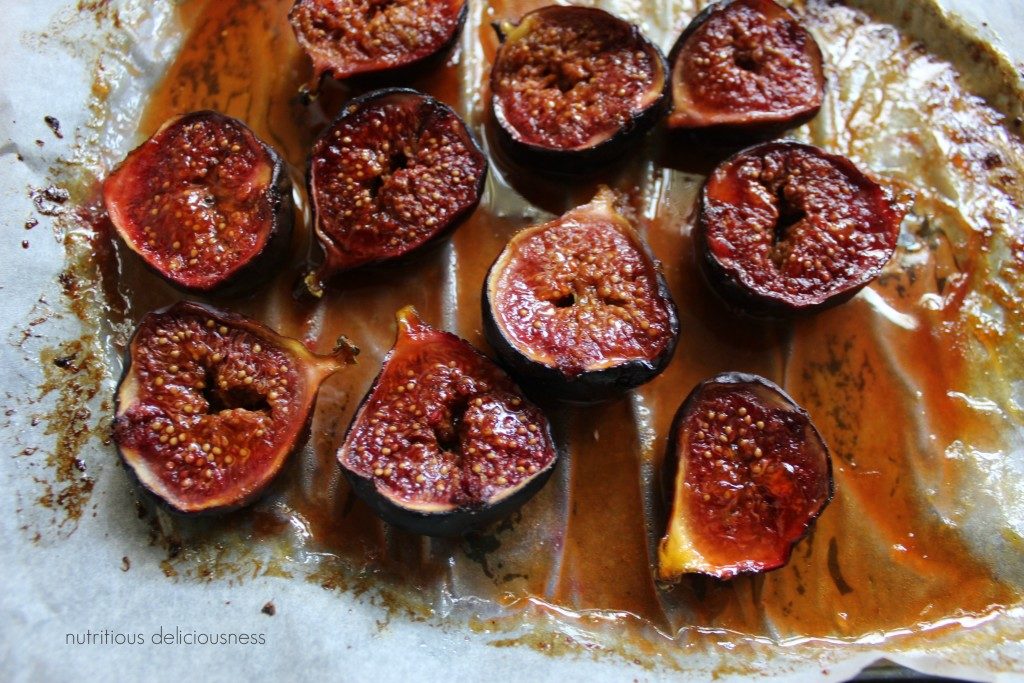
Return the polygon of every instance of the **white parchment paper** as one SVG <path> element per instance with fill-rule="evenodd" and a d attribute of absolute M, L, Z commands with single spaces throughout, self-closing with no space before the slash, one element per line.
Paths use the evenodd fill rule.
<path fill-rule="evenodd" d="M 0 318 L 6 331 L 0 350 L 0 384 L 5 400 L 0 422 L 0 475 L 4 514 L 0 515 L 0 561 L 6 581 L 0 596 L 0 677 L 6 680 L 168 680 L 311 679 L 458 680 L 491 677 L 506 680 L 654 679 L 687 674 L 643 667 L 617 656 L 546 656 L 526 647 L 493 647 L 490 634 L 389 616 L 370 596 L 325 590 L 311 583 L 264 575 L 256 567 L 249 581 L 175 581 L 160 567 L 166 551 L 153 545 L 144 525 L 135 523 L 134 495 L 111 447 L 101 441 L 118 366 L 112 358 L 107 375 L 81 379 L 72 387 L 40 365 L 40 357 L 59 358 L 62 341 L 80 337 L 81 322 L 66 310 L 62 293 L 66 253 L 90 248 L 67 215 L 76 200 L 42 190 L 83 175 L 101 176 L 115 158 L 130 148 L 147 89 L 174 53 L 181 38 L 170 3 L 115 2 L 122 24 L 116 32 L 71 3 L 42 0 L 31 3 L 1 2 L 3 52 L 0 56 L 0 212 L 4 226 L 0 268 Z M 997 624 L 979 624 L 966 635 L 954 633 L 919 652 L 890 652 L 883 641 L 854 648 L 815 647 L 818 658 L 806 660 L 806 650 L 776 650 L 764 663 L 763 672 L 782 680 L 845 679 L 882 656 L 929 673 L 1007 681 L 1024 666 L 1024 645 L 999 639 Z M 949 1 L 985 38 L 1002 45 L 1019 60 L 1024 52 L 1015 35 L 1024 24 L 1024 6 L 1014 0 L 986 3 Z M 78 406 L 82 413 L 66 417 L 81 426 L 83 473 L 56 479 L 47 455 L 62 447 L 45 419 L 61 401 Z M 212 646 L 181 643 L 179 638 L 196 633 L 251 634 L 258 644 Z M 41 508 L 39 498 L 77 495 L 86 477 L 92 484 L 79 518 L 69 518 L 59 504 Z M 89 632 L 109 641 L 116 635 L 145 639 L 145 644 L 69 644 L 68 637 Z M 695 654 L 693 677 L 703 679 L 716 662 Z M 56 137 L 43 116 L 59 119 L 63 138 Z M 101 326 L 98 334 L 122 338 L 126 330 Z M 101 291 L 76 289 L 76 297 L 102 299 Z M 271 601 L 276 609 L 272 617 L 261 610 Z M 1022 572 L 1020 556 L 1011 572 Z M 724 681 L 737 676 L 719 670 Z M 1002 618 L 1023 620 L 1018 612 Z"/>

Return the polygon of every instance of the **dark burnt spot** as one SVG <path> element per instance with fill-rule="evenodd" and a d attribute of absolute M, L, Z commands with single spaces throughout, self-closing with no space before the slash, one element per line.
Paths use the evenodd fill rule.
<path fill-rule="evenodd" d="M 982 164 L 988 171 L 1003 165 L 1003 158 L 996 152 L 990 152 L 982 159 Z"/>
<path fill-rule="evenodd" d="M 59 120 L 55 117 L 48 115 L 43 118 L 45 122 L 57 139 L 63 139 L 63 134 L 61 130 L 61 125 Z"/>
<path fill-rule="evenodd" d="M 65 189 L 51 185 L 45 188 L 40 188 L 34 189 L 30 192 L 30 196 L 37 210 L 41 215 L 50 216 L 60 215 L 63 205 L 69 201 L 70 197 L 70 193 Z"/>

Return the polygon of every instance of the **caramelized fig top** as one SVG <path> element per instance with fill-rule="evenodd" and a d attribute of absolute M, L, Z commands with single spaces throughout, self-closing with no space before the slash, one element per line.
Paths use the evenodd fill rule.
<path fill-rule="evenodd" d="M 479 203 L 488 163 L 463 121 L 449 106 L 414 90 L 394 88 L 370 92 L 346 104 L 336 121 L 315 141 L 310 161 L 309 184 L 317 237 L 324 246 L 326 256 L 322 276 L 368 264 L 382 262 L 408 253 L 457 225 Z"/>
<path fill-rule="evenodd" d="M 376 493 L 404 509 L 430 514 L 495 504 L 510 497 L 553 466 L 557 455 L 546 418 L 496 365 L 462 339 L 424 324 L 411 307 L 398 313 L 399 330 L 395 345 L 386 357 L 381 372 L 356 415 L 337 457 L 345 469 L 373 482 Z"/>
<path fill-rule="evenodd" d="M 726 579 L 738 573 L 766 571 L 786 564 L 793 544 L 806 534 L 810 525 L 830 501 L 833 491 L 831 463 L 827 447 L 805 411 L 774 383 L 760 377 L 738 373 L 725 373 L 699 384 L 685 401 L 671 427 L 666 464 L 673 495 L 671 515 L 659 553 L 659 573 L 663 580 L 672 580 L 684 573 L 703 573 Z"/>
<path fill-rule="evenodd" d="M 629 221 L 615 209 L 615 194 L 604 186 L 590 203 L 576 208 L 551 222 L 524 230 L 514 236 L 493 266 L 487 280 L 487 297 L 501 335 L 521 354 L 532 361 L 556 368 L 568 378 L 634 361 L 654 362 L 674 346 L 678 328 L 674 306 L 661 279 L 658 266 Z"/>
<path fill-rule="evenodd" d="M 633 125 L 636 119 L 663 100 L 667 81 L 664 57 L 640 32 L 638 28 L 602 10 L 576 6 L 557 6 L 551 5 L 526 14 L 518 25 L 504 23 L 496 26 L 503 40 L 492 69 L 491 82 L 493 110 L 499 122 L 517 142 L 541 148 L 560 150 L 588 149 L 608 141 Z"/>
<path fill-rule="evenodd" d="M 712 4 L 697 17 L 678 39 L 670 54 L 673 105 L 667 123 L 673 128 L 698 128 L 710 126 L 751 126 L 780 123 L 795 123 L 814 115 L 821 106 L 824 84 L 821 52 L 810 33 L 785 9 L 771 0 L 724 0 Z"/>
<path fill-rule="evenodd" d="M 211 111 L 198 111 L 167 121 L 149 140 L 132 152 L 106 180 L 103 187 L 105 205 L 115 228 L 131 249 L 139 254 L 149 266 L 178 286 L 191 291 L 208 292 L 223 286 L 264 250 L 278 228 L 277 220 L 290 221 L 290 216 L 278 216 L 287 186 L 281 159 L 247 127 L 236 119 Z"/>
<path fill-rule="evenodd" d="M 289 13 L 289 19 L 298 41 L 313 61 L 316 82 L 322 73 L 330 73 L 334 78 L 343 79 L 359 74 L 376 73 L 417 63 L 437 53 L 452 41 L 465 19 L 468 6 L 466 0 L 297 0 Z"/>
<path fill-rule="evenodd" d="M 810 309 L 841 300 L 870 282 L 890 259 L 897 243 L 903 212 L 891 200 L 885 190 L 844 158 L 808 145 L 786 141 L 767 143 L 746 149 L 722 163 L 707 180 L 701 195 L 697 237 L 712 268 L 711 280 L 733 283 L 745 290 L 756 305 L 792 309 Z"/>
<path fill-rule="evenodd" d="M 130 344 L 129 363 L 118 389 L 114 437 L 125 460 L 143 484 L 177 510 L 190 513 L 223 509 L 241 505 L 273 478 L 297 443 L 321 381 L 354 359 L 354 349 L 343 342 L 332 356 L 315 356 L 299 342 L 279 335 L 254 320 L 190 302 L 181 302 L 169 308 L 149 313 L 141 322 Z"/>

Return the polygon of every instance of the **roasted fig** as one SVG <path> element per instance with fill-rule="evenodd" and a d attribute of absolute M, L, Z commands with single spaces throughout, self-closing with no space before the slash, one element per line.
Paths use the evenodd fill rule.
<path fill-rule="evenodd" d="M 337 456 L 343 471 L 356 493 L 386 521 L 411 532 L 435 536 L 458 535 L 507 515 L 539 491 L 550 475 L 558 457 L 544 413 L 524 398 L 518 388 L 495 364 L 462 339 L 424 324 L 410 306 L 398 313 L 398 338 L 355 416 Z"/>
<path fill-rule="evenodd" d="M 674 351 L 679 331 L 677 312 L 657 262 L 630 222 L 614 208 L 615 193 L 603 186 L 590 203 L 576 208 L 552 222 L 522 230 L 513 237 L 491 267 L 484 284 L 483 301 L 484 332 L 490 344 L 517 375 L 563 399 L 584 402 L 600 400 L 647 382 L 664 369 Z"/>
<path fill-rule="evenodd" d="M 199 111 L 166 121 L 150 139 L 128 155 L 104 182 L 103 195 L 109 217 L 124 243 L 152 269 L 179 289 L 200 294 L 237 294 L 261 284 L 288 253 L 293 221 L 291 185 L 280 156 L 240 121 L 214 111 Z"/>
<path fill-rule="evenodd" d="M 217 512 L 237 508 L 251 501 L 275 476 L 292 452 L 301 445 L 320 382 L 353 360 L 357 350 L 342 339 L 331 356 L 316 356 L 295 340 L 280 336 L 257 321 L 190 302 L 181 302 L 143 317 L 130 343 L 126 367 L 117 390 L 113 435 L 123 460 L 142 484 L 175 511 L 183 513 Z"/>
<path fill-rule="evenodd" d="M 680 407 L 671 427 L 665 462 L 666 483 L 671 487 L 671 508 L 666 533 L 659 546 L 659 578 L 671 582 L 685 573 L 698 573 L 725 579 L 740 573 L 769 571 L 787 564 L 792 549 L 831 500 L 834 491 L 829 451 L 807 414 L 777 385 L 757 375 L 726 372 L 699 384 Z"/>
<path fill-rule="evenodd" d="M 386 89 L 372 92 L 348 102 L 335 122 L 315 142 L 311 156 L 308 180 L 316 234 L 326 255 L 320 269 L 306 278 L 311 291 L 317 295 L 324 280 L 336 273 L 369 264 L 376 264 L 411 253 L 455 228 L 479 204 L 487 171 L 487 160 L 463 121 L 451 108 L 433 98 L 410 89 Z"/>
<path fill-rule="evenodd" d="M 822 309 L 846 301 L 877 276 L 894 252 L 904 211 L 890 199 L 887 192 L 845 158 L 806 144 L 785 141 L 766 143 L 743 150 L 719 165 L 706 181 L 700 196 L 695 242 L 699 264 L 711 286 L 730 304 L 754 316 L 777 317 Z"/>
<path fill-rule="evenodd" d="M 551 5 L 527 13 L 516 26 L 507 22 L 494 25 L 502 42 L 491 70 L 492 112 L 498 126 L 499 137 L 510 156 L 520 162 L 537 163 L 552 170 L 580 172 L 589 164 L 605 162 L 626 151 L 629 145 L 648 130 L 663 113 L 667 98 L 668 70 L 663 54 L 634 26 L 598 8 Z"/>
<path fill-rule="evenodd" d="M 805 122 L 816 115 L 821 106 L 825 81 L 820 50 L 812 35 L 786 10 L 771 0 L 722 0 L 708 6 L 685 29 L 670 52 L 672 108 L 667 120 L 667 127 L 754 136 L 768 135 Z"/>
<path fill-rule="evenodd" d="M 314 67 L 313 85 L 318 84 L 325 72 L 340 80 L 355 76 L 378 75 L 385 73 L 407 74 L 414 68 L 431 62 L 453 45 L 467 16 L 468 4 L 466 0 L 297 0 L 289 13 L 289 19 L 298 42 L 311 59 Z"/>

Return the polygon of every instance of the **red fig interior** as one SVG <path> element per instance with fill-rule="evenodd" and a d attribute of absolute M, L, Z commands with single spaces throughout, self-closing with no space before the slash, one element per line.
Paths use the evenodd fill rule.
<path fill-rule="evenodd" d="M 753 376 L 725 375 L 701 384 L 687 400 L 672 427 L 671 450 L 666 456 L 675 467 L 671 515 L 659 554 L 659 572 L 662 579 L 673 579 L 684 573 L 703 573 L 726 579 L 738 573 L 770 570 L 786 564 L 793 544 L 805 535 L 809 527 L 832 497 L 831 469 L 828 451 L 806 413 L 774 385 Z"/>
<path fill-rule="evenodd" d="M 680 38 L 671 55 L 673 109 L 668 119 L 669 127 L 694 128 L 717 125 L 738 125 L 782 123 L 814 114 L 821 105 L 824 83 L 821 52 L 813 38 L 789 12 L 771 0 L 735 0 L 718 3 L 699 16 Z"/>
<path fill-rule="evenodd" d="M 298 0 L 288 16 L 300 45 L 311 56 L 317 76 L 327 71 L 340 80 L 357 74 L 378 72 L 411 64 L 423 60 L 445 47 L 453 38 L 460 26 L 466 10 L 466 0 L 373 0 L 358 2 L 354 0 Z"/>
<path fill-rule="evenodd" d="M 882 187 L 859 171 L 849 160 L 807 145 L 784 142 L 760 145 L 741 152 L 718 167 L 708 179 L 701 200 L 701 227 L 708 254 L 731 279 L 760 296 L 796 307 L 816 306 L 869 282 L 891 258 L 898 239 L 902 214 L 892 203 Z"/>
<path fill-rule="evenodd" d="M 487 293 L 492 315 L 502 336 L 523 356 L 556 369 L 570 377 L 634 361 L 655 362 L 675 340 L 674 311 L 660 285 L 657 265 L 631 224 L 614 206 L 615 194 L 604 187 L 590 203 L 574 209 L 554 221 L 522 231 L 512 238 L 488 274 Z"/>
<path fill-rule="evenodd" d="M 560 150 L 588 149 L 608 140 L 663 97 L 666 78 L 664 62 L 659 52 L 630 24 L 601 10 L 582 7 L 549 6 L 527 14 L 518 25 L 502 25 L 503 42 L 495 59 L 491 79 L 495 114 L 514 139 L 529 145 Z"/>
<path fill-rule="evenodd" d="M 325 271 L 333 272 L 394 258 L 416 249 L 459 222 L 478 204 L 488 163 L 460 118 L 449 107 L 434 99 L 411 90 L 393 89 L 373 92 L 346 106 L 338 120 L 319 137 L 313 149 L 310 167 L 310 184 L 317 234 L 326 251 Z"/>
<path fill-rule="evenodd" d="M 128 246 L 171 282 L 188 289 L 209 290 L 224 282 L 262 251 L 275 228 L 276 206 L 269 197 L 280 172 L 280 161 L 242 122 L 210 111 L 189 114 L 170 121 L 126 159 L 104 182 L 104 201 L 113 224 Z"/>
<path fill-rule="evenodd" d="M 346 346 L 330 357 L 314 356 L 297 341 L 281 337 L 257 322 L 184 301 L 168 309 L 151 313 L 142 320 L 130 345 L 130 364 L 119 388 L 114 435 L 123 456 L 144 485 L 181 512 L 194 512 L 230 507 L 244 502 L 273 478 L 300 438 L 321 380 L 352 359 Z"/>
<path fill-rule="evenodd" d="M 493 363 L 460 338 L 425 325 L 411 308 L 400 311 L 398 339 L 384 362 L 383 368 L 363 403 L 337 456 L 346 469 L 374 482 L 376 492 L 403 508 L 430 513 L 494 503 L 510 496 L 553 465 L 556 454 L 545 415 L 523 397 L 514 383 Z"/>

